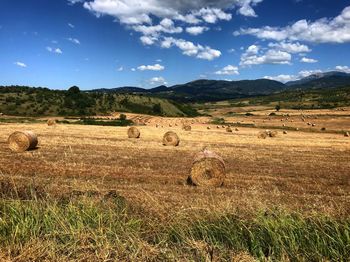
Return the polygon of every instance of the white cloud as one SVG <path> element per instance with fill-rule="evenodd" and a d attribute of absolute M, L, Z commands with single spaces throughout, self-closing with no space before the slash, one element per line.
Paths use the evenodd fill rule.
<path fill-rule="evenodd" d="M 252 6 L 254 6 L 263 1 L 264 0 L 245 0 L 241 1 L 241 7 L 238 11 L 241 15 L 253 17 L 257 17 L 257 16 Z"/>
<path fill-rule="evenodd" d="M 194 1 L 180 0 L 176 1 L 170 0 L 145 0 L 141 1 L 137 0 L 92 0 L 94 1 L 85 2 L 84 7 L 98 15 L 110 15 L 116 17 L 121 23 L 128 24 L 136 24 L 151 23 L 151 15 L 155 16 L 159 18 L 170 18 L 194 24 L 204 21 L 208 23 L 214 23 L 219 20 L 230 20 L 232 15 L 222 10 L 231 9 L 235 7 L 239 8 L 238 13 L 248 16 L 256 16 L 256 15 L 252 7 L 263 1 L 261 0 L 198 0 Z M 70 0 L 76 2 L 78 1 Z"/>
<path fill-rule="evenodd" d="M 334 68 L 338 71 L 345 72 L 346 73 L 350 73 L 350 67 L 346 66 L 337 66 Z"/>
<path fill-rule="evenodd" d="M 283 27 L 273 27 L 267 26 L 260 28 L 255 28 L 241 29 L 233 34 L 237 35 L 243 35 L 241 34 L 253 35 L 261 39 L 271 39 L 279 41 L 285 40 L 296 41 L 303 41 L 315 43 L 343 43 L 350 42 L 350 6 L 348 6 L 337 16 L 332 19 L 326 18 L 322 18 L 313 22 L 302 19 L 289 26 Z"/>
<path fill-rule="evenodd" d="M 218 50 L 213 49 L 207 46 L 203 46 L 198 44 L 197 45 L 189 41 L 188 41 L 181 39 L 177 39 L 170 37 L 166 37 L 161 43 L 161 47 L 164 48 L 169 48 L 173 46 L 177 47 L 181 50 L 184 55 L 197 57 L 197 58 L 201 59 L 210 60 L 209 61 L 221 56 L 221 52 Z"/>
<path fill-rule="evenodd" d="M 239 74 L 238 67 L 231 65 L 227 65 L 229 66 L 226 66 L 220 70 L 215 72 L 215 74 L 220 75 L 237 75 Z"/>
<path fill-rule="evenodd" d="M 301 58 L 300 62 L 307 63 L 317 63 L 318 61 L 318 60 L 310 58 L 302 57 L 302 60 Z"/>
<path fill-rule="evenodd" d="M 18 62 L 13 63 L 16 65 L 23 68 L 27 67 L 27 65 L 25 63 L 17 61 Z"/>
<path fill-rule="evenodd" d="M 290 64 L 291 60 L 291 54 L 288 54 L 290 53 L 284 51 L 271 49 L 263 53 L 259 46 L 253 45 L 252 45 L 247 48 L 247 50 L 242 54 L 241 58 L 240 65 L 244 67 L 245 66 L 257 65 L 262 64 Z"/>
<path fill-rule="evenodd" d="M 141 36 L 140 39 L 142 43 L 142 44 L 147 45 L 151 45 L 155 44 L 158 40 L 158 38 L 153 36 Z"/>
<path fill-rule="evenodd" d="M 75 27 L 73 24 L 69 23 L 68 22 L 68 26 L 72 28 L 76 28 Z"/>
<path fill-rule="evenodd" d="M 296 80 L 296 76 L 292 75 L 288 75 L 280 74 L 282 75 L 274 76 L 265 76 L 262 78 L 266 79 L 273 80 L 285 83 L 285 82 L 292 81 Z"/>
<path fill-rule="evenodd" d="M 134 30 L 143 34 L 144 35 L 151 35 L 156 36 L 160 34 L 161 33 L 167 33 L 169 34 L 180 33 L 184 30 L 180 27 L 176 27 L 175 28 L 174 23 L 171 19 L 165 18 L 159 23 L 161 24 L 153 26 L 143 25 L 136 25 L 132 27 L 133 29 Z"/>
<path fill-rule="evenodd" d="M 131 71 L 134 72 L 137 70 L 135 68 L 131 68 Z"/>
<path fill-rule="evenodd" d="M 322 70 L 302 70 L 304 71 L 300 71 L 298 74 L 298 78 L 301 79 L 299 78 L 304 78 L 314 74 L 319 74 L 323 72 Z"/>
<path fill-rule="evenodd" d="M 209 30 L 209 28 L 204 26 L 194 26 L 192 27 L 188 27 L 186 28 L 186 32 L 192 35 L 197 35 L 201 34 L 205 31 Z"/>
<path fill-rule="evenodd" d="M 238 13 L 247 16 L 256 16 L 253 7 L 264 0 L 197 0 L 193 1 L 183 0 L 145 0 L 141 1 L 137 0 L 92 0 L 85 1 L 83 6 L 97 16 L 108 15 L 113 17 L 121 23 L 126 25 L 131 30 L 141 33 L 140 40 L 144 45 L 154 45 L 159 44 L 164 48 L 168 48 L 173 45 L 181 49 L 183 54 L 196 57 L 202 59 L 211 60 L 221 55 L 221 52 L 212 48 L 180 39 L 173 41 L 168 40 L 166 34 L 175 34 L 183 32 L 183 28 L 176 24 L 183 23 L 194 25 L 201 23 L 214 24 L 221 20 L 228 21 L 232 19 L 231 11 L 237 7 Z M 200 26 L 190 26 L 186 28 L 186 32 L 193 35 L 199 35 L 210 28 L 207 26 L 202 25 Z M 160 23 L 154 25 L 152 19 L 155 17 L 160 20 Z M 195 47 L 186 47 L 191 45 Z"/>
<path fill-rule="evenodd" d="M 277 43 L 269 43 L 268 47 L 272 47 L 279 50 L 294 54 L 299 53 L 311 52 L 311 49 L 307 46 L 298 42 L 294 43 L 282 41 L 283 42 Z"/>
<path fill-rule="evenodd" d="M 80 44 L 80 41 L 78 39 L 74 38 L 70 38 L 66 39 L 73 43 L 78 44 Z"/>
<path fill-rule="evenodd" d="M 83 2 L 85 0 L 68 0 L 68 4 L 71 5 L 73 5 L 77 3 Z"/>
<path fill-rule="evenodd" d="M 120 72 L 124 70 L 123 66 L 122 66 L 118 68 L 117 71 Z"/>
<path fill-rule="evenodd" d="M 47 51 L 52 52 L 50 53 L 62 54 L 63 53 L 61 49 L 59 48 L 53 48 L 48 46 L 47 48 L 46 46 Z"/>
<path fill-rule="evenodd" d="M 153 65 L 142 65 L 137 68 L 138 70 L 143 71 L 147 70 L 154 71 L 161 71 L 165 69 L 165 67 L 159 64 L 155 64 Z"/>
<path fill-rule="evenodd" d="M 154 77 L 150 79 L 149 78 L 149 83 L 152 85 L 166 85 L 167 83 L 163 77 Z"/>

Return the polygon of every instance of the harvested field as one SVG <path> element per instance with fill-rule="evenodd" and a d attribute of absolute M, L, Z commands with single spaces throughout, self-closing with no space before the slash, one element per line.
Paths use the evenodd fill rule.
<path fill-rule="evenodd" d="M 223 128 L 217 129 L 214 124 L 209 131 L 206 124 L 194 123 L 191 132 L 183 130 L 180 121 L 178 126 L 159 128 L 155 126 L 137 126 L 143 136 L 136 140 L 126 138 L 128 127 L 113 127 L 59 124 L 53 129 L 45 123 L 0 124 L 0 216 L 5 222 L 20 219 L 22 214 L 31 214 L 22 222 L 0 223 L 0 240 L 4 242 L 0 247 L 0 260 L 13 260 L 16 254 L 21 254 L 19 261 L 27 261 L 40 257 L 49 260 L 69 261 L 73 260 L 102 261 L 107 258 L 113 261 L 183 261 L 188 260 L 205 261 L 214 258 L 218 261 L 231 261 L 245 253 L 248 259 L 270 257 L 282 262 L 297 257 L 319 260 L 324 258 L 340 260 L 346 257 L 349 250 L 346 238 L 350 208 L 350 139 L 343 134 L 288 131 L 288 135 L 282 135 L 269 139 L 259 139 L 256 134 L 263 129 L 241 127 L 239 132 L 229 133 Z M 195 155 L 205 147 L 219 154 L 225 162 L 226 176 L 223 186 L 215 188 L 188 185 L 187 181 Z M 31 130 L 37 134 L 39 141 L 38 148 L 29 152 L 15 153 L 8 148 L 7 137 L 15 130 Z M 175 131 L 182 140 L 178 147 L 166 147 L 161 144 L 165 131 Z M 270 245 L 271 238 L 275 241 L 299 236 L 296 246 L 290 242 Z M 39 229 L 29 227 L 24 221 L 32 220 L 38 221 Z M 54 235 L 61 231 L 69 237 L 56 242 Z M 325 237 L 323 244 L 308 245 L 311 240 L 316 242 L 319 236 Z M 246 244 L 250 241 L 257 241 L 258 249 L 252 249 Z M 297 232 L 279 229 L 284 222 Z M 320 231 L 319 223 L 329 226 L 331 232 Z M 265 229 L 279 232 L 271 235 L 260 235 Z M 12 225 L 23 226 L 20 236 Z M 83 249 L 84 241 L 90 245 L 90 251 Z M 49 232 L 43 240 L 40 231 Z M 62 248 L 68 252 L 60 255 Z M 109 238 L 110 233 L 119 237 Z M 341 231 L 333 231 L 336 226 Z M 262 253 L 272 247 L 270 252 Z M 238 238 L 232 239 L 238 233 Z"/>
<path fill-rule="evenodd" d="M 204 127 L 193 126 L 191 134 L 178 128 L 176 132 L 181 139 L 181 144 L 177 147 L 162 147 L 163 132 L 154 127 L 139 127 L 142 137 L 137 141 L 126 139 L 127 127 L 104 127 L 69 125 L 58 125 L 55 130 L 42 124 L 1 124 L 0 138 L 0 171 L 3 176 L 24 180 L 38 179 L 50 181 L 55 185 L 59 185 L 65 190 L 69 190 L 72 181 L 93 181 L 93 187 L 103 190 L 114 189 L 127 198 L 154 209 L 159 213 L 167 213 L 170 207 L 174 212 L 186 207 L 211 207 L 216 209 L 227 208 L 265 208 L 277 205 L 290 210 L 319 211 L 335 215 L 350 214 L 350 140 L 342 134 L 319 134 L 289 131 L 287 136 L 278 136 L 273 139 L 262 140 L 257 138 L 257 128 L 241 128 L 239 133 L 232 135 L 221 129 L 208 130 Z M 205 189 L 185 186 L 193 156 L 205 146 L 219 154 L 225 159 L 227 176 L 224 187 L 209 192 Z M 10 151 L 7 145 L 7 138 L 13 131 L 29 129 L 34 131 L 40 139 L 39 149 L 33 151 L 17 154 Z M 193 200 L 191 203 L 185 201 L 189 196 Z M 84 187 L 85 183 L 77 183 Z"/>

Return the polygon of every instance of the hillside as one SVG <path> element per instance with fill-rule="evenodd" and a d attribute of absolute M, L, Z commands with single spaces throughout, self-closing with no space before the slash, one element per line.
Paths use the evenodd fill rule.
<path fill-rule="evenodd" d="M 125 87 L 110 89 L 103 89 L 91 90 L 94 92 L 121 93 L 142 93 L 146 95 L 150 95 L 170 99 L 181 102 L 196 102 L 215 101 L 252 96 L 271 94 L 285 90 L 286 86 L 282 83 L 276 81 L 264 79 L 235 81 L 213 80 L 202 80 L 193 81 L 185 84 L 170 86 L 172 87 L 161 86 L 151 89 L 145 89 L 133 87 Z"/>
<path fill-rule="evenodd" d="M 66 91 L 50 90 L 46 88 L 33 88 L 21 86 L 10 86 L 8 87 L 0 87 L 0 112 L 9 115 L 34 116 L 51 115 L 71 116 L 80 115 L 96 115 L 107 114 L 116 111 L 140 113 L 153 115 L 176 116 L 191 116 L 196 115 L 196 111 L 186 105 L 172 102 L 166 99 L 152 97 L 148 97 L 141 95 L 120 94 L 89 92 L 81 92 L 78 87 L 73 87 Z"/>
<path fill-rule="evenodd" d="M 331 72 L 314 74 L 296 81 L 288 82 L 284 84 L 280 82 L 266 79 L 232 81 L 216 80 L 198 80 L 183 84 L 176 85 L 168 87 L 164 85 L 150 89 L 146 89 L 135 87 L 124 87 L 109 89 L 100 89 L 92 90 L 92 92 L 112 93 L 121 94 L 142 94 L 147 96 L 158 97 L 169 99 L 183 103 L 190 102 L 206 102 L 253 97 L 265 95 L 270 95 L 275 94 L 289 90 L 291 91 L 296 90 L 323 89 L 329 89 L 350 86 L 350 74 L 335 71 Z"/>
<path fill-rule="evenodd" d="M 231 100 L 230 103 L 235 106 L 256 105 L 275 105 L 279 104 L 281 108 L 300 109 L 319 109 L 334 108 L 339 107 L 350 106 L 350 86 L 345 87 L 325 89 L 321 88 L 317 89 L 299 90 L 290 90 L 276 94 L 266 96 L 262 96 L 244 99 Z"/>

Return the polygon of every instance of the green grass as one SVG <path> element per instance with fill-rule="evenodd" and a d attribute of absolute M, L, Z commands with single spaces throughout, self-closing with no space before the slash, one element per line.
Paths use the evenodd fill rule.
<path fill-rule="evenodd" d="M 43 188 L 30 186 L 15 189 L 9 184 L 2 184 L 0 202 L 0 253 L 9 254 L 10 258 L 21 256 L 23 261 L 30 260 L 105 260 L 173 261 L 177 259 L 181 260 L 204 261 L 209 256 L 213 256 L 220 261 L 229 261 L 234 253 L 246 252 L 259 260 L 282 261 L 288 259 L 292 261 L 347 261 L 350 256 L 350 218 L 335 218 L 318 214 L 308 216 L 297 213 L 288 213 L 278 209 L 257 211 L 255 214 L 243 215 L 238 211 L 222 214 L 209 212 L 205 214 L 173 216 L 169 219 L 162 220 L 127 201 L 114 192 L 103 194 L 99 192 L 73 192 L 69 195 L 56 198 L 43 194 Z"/>

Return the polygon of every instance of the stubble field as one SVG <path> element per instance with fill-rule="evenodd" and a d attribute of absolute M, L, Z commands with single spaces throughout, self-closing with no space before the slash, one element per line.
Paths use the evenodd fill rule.
<path fill-rule="evenodd" d="M 335 132 L 308 132 L 288 130 L 288 134 L 282 134 L 281 128 L 276 138 L 259 139 L 256 134 L 262 129 L 242 127 L 230 134 L 220 126 L 205 124 L 206 118 L 193 119 L 165 118 L 149 117 L 145 126 L 139 126 L 141 139 L 127 139 L 127 127 L 104 127 L 60 124 L 50 127 L 44 124 L 0 124 L 0 170 L 1 194 L 0 228 L 8 233 L 0 233 L 4 241 L 1 247 L 2 259 L 24 261 L 33 255 L 36 260 L 64 260 L 135 261 L 188 260 L 201 261 L 242 260 L 267 259 L 307 261 L 311 259 L 340 260 L 346 261 L 349 250 L 350 180 L 350 138 Z M 111 198 L 124 205 L 122 209 L 126 217 L 131 217 L 140 223 L 141 235 L 134 238 L 134 234 L 123 230 L 126 240 L 122 236 L 118 243 L 99 246 L 99 241 L 95 239 L 86 253 L 79 249 L 80 245 L 59 240 L 77 252 L 58 254 L 51 233 L 41 242 L 41 230 L 35 233 L 25 227 L 22 238 L 14 224 L 7 224 L 5 210 L 16 210 L 18 220 L 27 205 L 47 205 L 48 201 L 67 211 L 65 205 L 87 203 L 97 209 L 109 202 Z M 235 246 L 236 242 L 210 233 L 193 234 L 191 222 L 221 220 L 257 221 L 261 214 L 269 221 L 286 221 L 295 215 L 303 221 L 323 221 L 320 217 L 339 222 L 339 238 L 344 242 L 327 253 L 328 240 L 310 250 L 298 246 L 298 237 L 294 235 L 296 243 L 290 246 L 284 240 L 280 243 L 268 243 L 264 236 L 256 245 L 266 245 L 260 249 L 250 240 L 247 245 Z M 221 155 L 226 163 L 226 178 L 223 188 L 205 188 L 189 186 L 186 182 L 195 154 L 205 147 Z M 9 135 L 16 130 L 32 130 L 39 136 L 39 147 L 35 150 L 23 153 L 14 153 L 9 150 L 6 142 Z M 162 145 L 162 135 L 169 130 L 175 131 L 181 139 L 179 147 L 167 147 Z M 74 239 L 84 238 L 84 229 L 89 228 L 89 222 L 82 222 L 81 227 L 67 232 L 78 232 Z M 334 131 L 340 131 L 348 125 L 348 118 L 340 118 L 335 121 L 342 122 L 341 129 L 334 125 Z M 303 234 L 314 229 L 306 222 L 296 234 Z M 192 123 L 192 131 L 183 131 L 180 126 L 185 122 Z M 173 230 L 179 226 L 181 234 L 169 233 L 169 227 Z M 252 235 L 257 226 L 254 222 L 249 231 Z M 19 205 L 24 203 L 25 207 L 11 207 L 9 203 Z M 190 226 L 189 233 L 178 224 Z M 126 247 L 119 249 L 124 243 L 129 243 L 130 250 Z M 38 221 L 34 220 L 30 226 L 36 228 Z M 260 116 L 248 120 L 257 123 Z M 101 235 L 97 239 L 108 234 L 99 231 Z M 228 119 L 232 122 L 243 120 L 238 119 Z M 318 120 L 328 116 L 319 116 Z M 26 238 L 24 232 L 31 235 Z M 281 244 L 277 251 L 273 249 Z M 247 237 L 242 233 L 243 240 Z"/>

